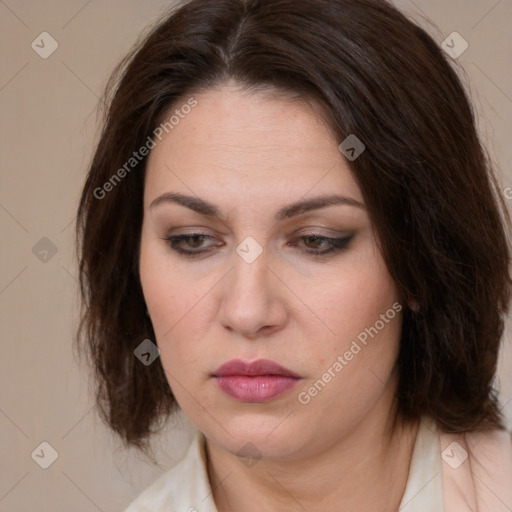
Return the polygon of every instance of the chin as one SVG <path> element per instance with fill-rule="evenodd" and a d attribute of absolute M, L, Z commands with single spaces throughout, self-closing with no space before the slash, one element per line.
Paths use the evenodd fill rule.
<path fill-rule="evenodd" d="M 273 419 L 272 421 L 266 420 L 262 418 L 261 420 L 250 420 L 231 422 L 226 428 L 227 432 L 221 429 L 220 436 L 214 435 L 212 439 L 224 449 L 236 455 L 252 458 L 264 457 L 266 459 L 281 459 L 286 458 L 294 454 L 301 449 L 304 440 L 294 438 L 299 429 L 292 429 L 290 425 L 285 426 L 286 420 L 281 425 Z M 220 434 L 217 430 L 216 434 Z"/>

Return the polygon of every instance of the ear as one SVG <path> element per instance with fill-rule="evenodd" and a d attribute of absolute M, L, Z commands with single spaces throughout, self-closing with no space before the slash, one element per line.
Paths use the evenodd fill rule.
<path fill-rule="evenodd" d="M 407 303 L 409 308 L 410 309 L 415 313 L 416 313 L 420 310 L 420 306 L 418 301 L 411 295 L 408 295 L 408 299 Z"/>

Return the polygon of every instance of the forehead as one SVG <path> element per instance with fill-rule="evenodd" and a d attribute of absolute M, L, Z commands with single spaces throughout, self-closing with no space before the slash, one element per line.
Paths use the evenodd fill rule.
<path fill-rule="evenodd" d="M 310 193 L 342 193 L 362 202 L 361 193 L 353 178 L 347 162 L 338 149 L 339 143 L 311 105 L 278 95 L 251 93 L 226 85 L 193 96 L 197 104 L 168 131 L 150 152 L 146 172 L 145 202 L 151 201 L 157 194 L 170 190 L 214 198 L 224 197 L 233 200 L 241 196 L 248 200 L 281 200 L 285 195 L 296 199 Z M 173 107 L 173 111 L 181 109 L 179 103 Z"/>

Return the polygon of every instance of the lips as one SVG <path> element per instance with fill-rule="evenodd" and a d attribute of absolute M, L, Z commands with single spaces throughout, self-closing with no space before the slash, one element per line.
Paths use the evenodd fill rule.
<path fill-rule="evenodd" d="M 253 362 L 245 362 L 239 359 L 235 359 L 227 362 L 220 366 L 213 374 L 214 377 L 237 376 L 247 376 L 251 377 L 258 376 L 282 376 L 294 378 L 300 378 L 297 374 L 273 361 L 265 359 L 257 360 Z"/>
<path fill-rule="evenodd" d="M 249 363 L 238 359 L 229 361 L 218 368 L 212 376 L 216 381 L 222 391 L 232 398 L 242 402 L 259 403 L 269 401 L 294 387 L 301 379 L 298 375 L 273 361 L 262 359 Z"/>

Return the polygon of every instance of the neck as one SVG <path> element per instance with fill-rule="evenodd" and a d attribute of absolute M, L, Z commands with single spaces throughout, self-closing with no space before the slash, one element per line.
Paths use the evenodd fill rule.
<path fill-rule="evenodd" d="M 249 468 L 239 458 L 207 440 L 206 447 L 208 472 L 215 502 L 218 512 L 253 512 L 264 510 L 270 512 L 286 510 L 315 512 L 341 510 L 348 512 L 358 512 L 367 510 L 394 511 L 398 509 L 407 482 L 409 467 L 419 422 L 409 423 L 393 420 L 395 411 L 384 416 L 378 414 L 364 420 L 349 432 L 333 442 L 328 449 L 311 456 L 286 461 L 262 458 Z"/>

